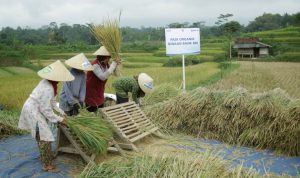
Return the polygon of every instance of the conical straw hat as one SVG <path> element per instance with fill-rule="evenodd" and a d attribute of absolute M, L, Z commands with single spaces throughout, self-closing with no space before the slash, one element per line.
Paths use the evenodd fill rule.
<path fill-rule="evenodd" d="M 57 61 L 47 66 L 39 71 L 38 70 L 38 75 L 42 78 L 54 81 L 70 81 L 74 80 L 74 77 L 62 63 L 60 60 L 57 60 Z"/>
<path fill-rule="evenodd" d="M 94 55 L 107 56 L 111 56 L 111 55 L 104 46 L 101 46 L 97 51 L 92 54 Z"/>
<path fill-rule="evenodd" d="M 138 83 L 141 89 L 144 93 L 146 93 L 150 92 L 153 88 L 153 80 L 150 76 L 145 73 L 141 73 L 140 75 L 139 73 L 138 79 Z"/>
<path fill-rule="evenodd" d="M 81 53 L 65 61 L 66 64 L 71 67 L 77 69 L 87 71 L 92 71 L 93 69 L 93 67 L 86 57 L 83 53 Z"/>

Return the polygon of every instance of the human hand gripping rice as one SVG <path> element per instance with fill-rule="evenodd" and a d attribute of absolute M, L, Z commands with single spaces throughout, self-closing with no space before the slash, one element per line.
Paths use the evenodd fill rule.
<path fill-rule="evenodd" d="M 118 76 L 122 75 L 121 74 L 121 64 L 120 52 L 121 40 L 121 34 L 119 24 L 119 19 L 111 19 L 109 18 L 101 24 L 100 25 L 92 24 L 90 25 L 90 29 L 92 33 L 99 42 L 101 44 L 105 47 L 110 54 L 113 61 L 115 61 L 118 67 L 116 68 L 115 73 Z"/>

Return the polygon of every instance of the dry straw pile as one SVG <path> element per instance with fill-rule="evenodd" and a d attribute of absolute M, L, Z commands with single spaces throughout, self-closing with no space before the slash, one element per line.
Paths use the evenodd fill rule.
<path fill-rule="evenodd" d="M 180 93 L 180 90 L 173 85 L 169 83 L 165 83 L 154 87 L 153 91 L 146 95 L 145 96 L 142 103 L 145 105 L 152 105 L 157 103 L 162 102 L 175 97 L 176 96 Z"/>
<path fill-rule="evenodd" d="M 145 155 L 133 157 L 127 159 L 117 160 L 119 161 L 114 160 L 107 162 L 102 163 L 98 165 L 90 165 L 86 167 L 84 171 L 80 174 L 79 178 L 101 177 L 105 177 L 148 178 L 158 177 L 161 178 L 169 178 L 186 177 L 190 178 L 209 177 L 264 177 L 257 175 L 253 170 L 244 171 L 240 168 L 232 169 L 230 170 L 226 169 L 226 164 L 229 164 L 226 161 L 222 160 L 208 154 L 198 156 L 190 154 L 180 156 L 166 155 L 157 155 L 155 156 Z"/>
<path fill-rule="evenodd" d="M 259 148 L 266 148 L 289 155 L 296 156 L 300 155 L 300 100 L 292 100 L 282 89 L 276 89 L 260 94 L 252 94 L 243 88 L 238 88 L 228 91 L 213 90 L 211 91 L 205 88 L 199 88 L 191 92 L 179 95 L 168 102 L 159 103 L 145 109 L 146 114 L 151 118 L 155 120 L 159 123 L 166 129 L 170 129 L 176 131 L 183 131 L 186 133 L 209 138 L 217 139 L 228 143 L 249 146 L 253 146 Z"/>

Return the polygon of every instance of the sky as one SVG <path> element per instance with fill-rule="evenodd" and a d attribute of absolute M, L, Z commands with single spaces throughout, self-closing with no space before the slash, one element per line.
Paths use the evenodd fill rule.
<path fill-rule="evenodd" d="M 108 17 L 113 18 L 117 18 L 121 10 L 121 27 L 128 26 L 137 28 L 144 27 L 163 27 L 171 23 L 178 22 L 180 23 L 187 22 L 191 23 L 199 21 L 205 21 L 205 25 L 209 26 L 213 25 L 217 21 L 217 17 L 221 14 L 231 13 L 234 16 L 229 20 L 235 20 L 245 25 L 264 13 L 278 13 L 282 15 L 285 13 L 294 14 L 300 11 L 300 0 L 171 0 L 82 0 L 0 0 L 0 28 L 9 26 L 14 28 L 21 27 L 38 28 L 44 25 L 49 25 L 52 21 L 58 24 L 65 23 L 69 25 L 78 24 L 94 23 L 99 24 Z"/>

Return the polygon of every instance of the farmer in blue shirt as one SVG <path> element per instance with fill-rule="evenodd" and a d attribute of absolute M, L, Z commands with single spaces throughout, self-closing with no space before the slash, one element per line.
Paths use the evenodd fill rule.
<path fill-rule="evenodd" d="M 68 82 L 64 82 L 60 97 L 60 100 L 59 107 L 69 116 L 77 115 L 79 112 L 79 108 L 82 107 L 85 100 L 86 90 L 86 76 L 84 71 L 92 71 L 93 67 L 83 53 L 81 53 L 65 61 L 66 64 L 71 67 L 70 73 L 76 78 L 72 81 Z"/>

